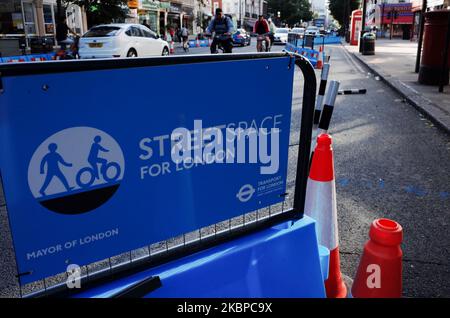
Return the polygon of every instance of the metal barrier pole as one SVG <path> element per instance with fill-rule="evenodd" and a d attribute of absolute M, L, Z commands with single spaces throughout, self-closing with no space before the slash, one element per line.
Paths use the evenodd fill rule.
<path fill-rule="evenodd" d="M 295 63 L 302 71 L 304 79 L 302 114 L 299 149 L 298 154 L 296 178 L 296 184 L 294 198 L 294 203 L 293 207 L 296 218 L 300 219 L 303 215 L 306 196 L 306 189 L 309 172 L 309 164 L 311 147 L 311 143 L 315 104 L 316 87 L 317 87 L 315 71 L 309 60 L 298 54 L 293 54 L 296 58 Z"/>
<path fill-rule="evenodd" d="M 418 43 L 418 47 L 417 51 L 416 60 L 415 73 L 418 73 L 419 71 L 421 58 L 422 46 L 424 30 L 424 25 L 425 17 L 424 15 L 426 11 L 427 5 L 427 0 L 423 0 L 421 13 L 420 22 L 419 36 Z"/>
<path fill-rule="evenodd" d="M 321 130 L 321 133 L 327 133 L 330 124 L 333 111 L 340 84 L 338 81 L 331 81 L 330 84 L 328 92 L 324 103 L 324 106 L 322 114 L 319 125 L 319 129 Z"/>

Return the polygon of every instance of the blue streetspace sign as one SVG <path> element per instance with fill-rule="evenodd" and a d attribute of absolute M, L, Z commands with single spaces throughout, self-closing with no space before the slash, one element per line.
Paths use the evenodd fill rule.
<path fill-rule="evenodd" d="M 288 56 L 269 58 L 103 69 L 39 72 L 35 74 L 12 74 L 2 77 L 3 91 L 0 95 L 0 167 L 19 273 L 23 284 L 66 271 L 68 264 L 83 265 L 166 239 L 283 201 L 286 185 L 293 79 L 294 69 Z M 245 86 L 245 91 L 235 100 L 232 91 Z M 245 84 L 235 80 L 245 75 Z"/>

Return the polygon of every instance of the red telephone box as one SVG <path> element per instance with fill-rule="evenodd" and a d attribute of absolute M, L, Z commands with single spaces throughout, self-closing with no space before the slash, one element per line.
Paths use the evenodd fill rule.
<path fill-rule="evenodd" d="M 362 10 L 358 9 L 353 11 L 351 17 L 351 26 L 350 41 L 350 45 L 358 45 L 359 37 L 359 35 L 362 29 Z"/>

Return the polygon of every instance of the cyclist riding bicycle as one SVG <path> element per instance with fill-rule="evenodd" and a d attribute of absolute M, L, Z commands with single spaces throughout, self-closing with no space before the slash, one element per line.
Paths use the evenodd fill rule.
<path fill-rule="evenodd" d="M 217 46 L 219 43 L 223 47 L 224 53 L 232 53 L 232 41 L 231 34 L 233 30 L 233 23 L 230 18 L 224 15 L 221 8 L 217 8 L 215 12 L 215 17 L 211 21 L 206 30 L 206 33 L 209 34 L 215 33 L 210 49 L 212 54 L 217 53 Z"/>
<path fill-rule="evenodd" d="M 263 15 L 259 15 L 259 17 L 254 26 L 254 31 L 257 35 L 258 33 L 257 42 L 257 51 L 260 52 L 262 51 L 262 43 L 263 39 L 265 40 L 266 44 L 266 50 L 267 52 L 270 48 L 270 39 L 268 35 L 270 31 L 269 25 L 267 21 L 264 17 Z"/>

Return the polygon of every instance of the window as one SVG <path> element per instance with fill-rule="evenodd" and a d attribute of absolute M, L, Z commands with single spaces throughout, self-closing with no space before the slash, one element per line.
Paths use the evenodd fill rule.
<path fill-rule="evenodd" d="M 143 27 L 141 30 L 143 33 L 144 37 L 151 38 L 156 38 L 156 34 L 152 31 L 148 29 Z"/>
<path fill-rule="evenodd" d="M 129 29 L 130 34 L 126 33 L 129 35 L 136 37 L 143 37 L 143 35 L 140 29 L 140 28 L 133 26 Z"/>
<path fill-rule="evenodd" d="M 54 34 L 54 17 L 53 13 L 52 6 L 48 4 L 44 4 L 43 7 L 44 18 L 45 32 L 47 34 Z"/>
<path fill-rule="evenodd" d="M 28 2 L 24 2 L 23 4 L 23 8 L 25 25 L 26 34 L 36 34 L 35 15 L 33 4 Z"/>
<path fill-rule="evenodd" d="M 24 27 L 21 2 L 20 0 L 0 0 L 0 34 L 24 34 Z"/>
<path fill-rule="evenodd" d="M 111 37 L 117 35 L 120 29 L 120 27 L 106 26 L 98 26 L 100 27 L 95 27 L 90 29 L 83 37 Z M 128 30 L 127 33 L 128 35 Z"/>

